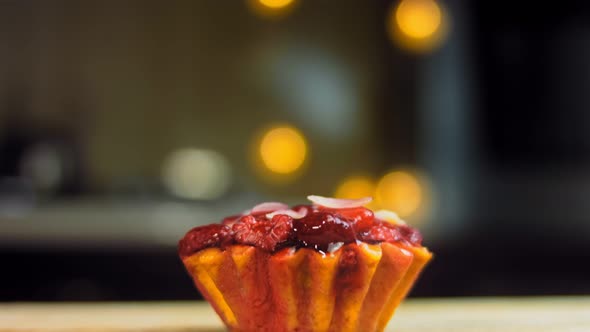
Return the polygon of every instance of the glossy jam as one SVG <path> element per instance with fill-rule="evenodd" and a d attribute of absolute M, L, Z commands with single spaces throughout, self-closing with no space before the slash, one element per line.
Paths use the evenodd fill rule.
<path fill-rule="evenodd" d="M 421 246 L 422 236 L 416 229 L 402 225 L 396 225 L 375 218 L 372 211 L 363 207 L 344 209 L 332 209 L 309 205 L 294 206 L 293 210 L 307 209 L 307 215 L 300 219 L 294 219 L 287 215 L 278 214 L 270 219 L 265 215 L 269 212 L 244 215 L 238 215 L 226 218 L 219 224 L 214 224 L 193 228 L 180 240 L 178 249 L 181 257 L 186 257 L 200 250 L 210 247 L 218 247 L 223 249 L 232 244 L 242 244 L 254 246 L 272 253 L 286 247 L 310 248 L 327 253 L 333 245 L 339 243 L 345 244 L 360 241 L 373 244 L 383 242 L 395 243 L 400 242 L 412 246 Z"/>

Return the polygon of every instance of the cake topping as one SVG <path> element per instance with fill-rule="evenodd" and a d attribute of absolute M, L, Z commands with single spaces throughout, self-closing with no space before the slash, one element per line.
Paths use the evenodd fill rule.
<path fill-rule="evenodd" d="M 300 219 L 306 216 L 307 214 L 308 209 L 305 207 L 301 207 L 296 211 L 292 209 L 280 210 L 279 210 L 266 214 L 267 219 L 271 219 L 276 215 L 287 215 L 294 219 Z"/>
<path fill-rule="evenodd" d="M 331 198 L 320 196 L 314 195 L 310 195 L 306 198 L 315 204 L 326 207 L 331 208 L 339 209 L 359 207 L 366 205 L 372 201 L 372 197 L 366 197 L 358 199 L 343 199 Z"/>
<path fill-rule="evenodd" d="M 293 225 L 296 237 L 300 245 L 304 247 L 309 247 L 327 252 L 328 247 L 331 243 L 340 242 L 349 243 L 356 240 L 356 235 L 350 221 L 335 213 L 325 212 L 319 211 L 308 216 L 304 219 L 294 220 Z"/>
<path fill-rule="evenodd" d="M 197 251 L 210 247 L 224 248 L 229 245 L 236 244 L 250 245 L 272 252 L 288 247 L 301 248 L 310 248 L 324 252 L 330 252 L 344 244 L 360 241 L 369 243 L 392 242 L 400 242 L 410 246 L 421 246 L 422 236 L 417 230 L 406 225 L 394 212 L 382 210 L 375 213 L 361 205 L 370 202 L 370 198 L 355 200 L 342 200 L 317 196 L 309 196 L 315 205 L 300 205 L 290 208 L 282 203 L 270 202 L 257 205 L 247 214 L 228 217 L 218 224 L 197 227 L 188 232 L 179 244 L 180 256 L 185 257 Z"/>
<path fill-rule="evenodd" d="M 250 211 L 251 214 L 261 213 L 268 212 L 272 212 L 278 210 L 284 210 L 289 209 L 289 206 L 286 204 L 278 202 L 264 202 L 253 207 Z"/>
<path fill-rule="evenodd" d="M 406 222 L 399 217 L 395 212 L 387 210 L 379 210 L 374 213 L 375 218 L 379 219 L 380 220 L 386 221 L 396 225 L 406 225 Z"/>

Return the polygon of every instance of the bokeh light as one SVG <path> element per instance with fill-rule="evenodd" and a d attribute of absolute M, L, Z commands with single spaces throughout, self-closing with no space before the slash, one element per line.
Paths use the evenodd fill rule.
<path fill-rule="evenodd" d="M 259 3 L 264 6 L 269 7 L 267 8 L 278 9 L 283 8 L 290 5 L 294 0 L 258 0 Z"/>
<path fill-rule="evenodd" d="M 302 133 L 298 130 L 289 126 L 282 126 L 272 128 L 263 135 L 259 145 L 259 155 L 263 165 L 271 172 L 281 174 L 289 174 L 294 172 L 302 167 L 306 159 L 308 150 L 306 141 Z"/>
<path fill-rule="evenodd" d="M 375 192 L 376 185 L 374 180 L 367 176 L 359 175 L 346 177 L 337 187 L 334 193 L 334 197 L 338 198 L 349 199 L 356 199 L 364 197 L 373 197 Z M 376 203 L 374 199 L 373 201 L 366 205 L 372 209 L 376 207 Z"/>
<path fill-rule="evenodd" d="M 162 172 L 163 181 L 170 192 L 179 197 L 187 199 L 204 200 L 210 200 L 218 198 L 226 192 L 231 182 L 231 172 L 229 164 L 223 155 L 215 151 L 198 149 L 179 149 L 170 154 L 164 164 Z"/>
<path fill-rule="evenodd" d="M 297 0 L 247 0 L 250 8 L 259 16 L 269 18 L 281 17 L 289 13 L 293 8 Z"/>
<path fill-rule="evenodd" d="M 387 22 L 388 30 L 393 40 L 401 47 L 415 51 L 428 51 L 439 45 L 446 35 L 448 24 L 448 18 L 443 8 L 435 0 L 402 0 L 399 4 L 391 9 Z"/>
<path fill-rule="evenodd" d="M 375 187 L 374 181 L 368 177 L 364 176 L 352 176 L 343 180 L 338 186 L 334 194 L 335 198 L 353 199 L 370 196 L 373 196 L 374 191 Z"/>
<path fill-rule="evenodd" d="M 438 5 L 433 0 L 404 0 L 399 4 L 395 13 L 395 18 L 398 26 L 403 33 L 412 38 L 420 39 L 421 38 L 426 38 L 434 34 L 441 25 L 441 11 Z"/>
<path fill-rule="evenodd" d="M 382 208 L 396 212 L 401 217 L 408 217 L 417 211 L 423 202 L 424 192 L 421 184 L 418 178 L 414 175 L 408 172 L 402 171 L 395 171 L 385 174 L 379 181 L 375 193 L 377 204 Z"/>

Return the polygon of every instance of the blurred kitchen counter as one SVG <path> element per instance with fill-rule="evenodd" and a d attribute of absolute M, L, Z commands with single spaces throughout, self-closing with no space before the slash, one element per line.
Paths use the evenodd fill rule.
<path fill-rule="evenodd" d="M 36 205 L 31 202 L 12 201 L 8 202 L 0 202 L 0 248 L 38 248 L 49 249 L 112 248 L 116 249 L 176 247 L 177 242 L 190 228 L 219 221 L 223 217 L 242 211 L 247 207 L 252 206 L 262 198 L 246 196 L 229 198 L 222 201 L 206 203 L 157 199 L 133 200 L 115 197 L 107 198 L 96 197 L 61 200 Z"/>
<path fill-rule="evenodd" d="M 388 331 L 405 332 L 433 331 L 452 332 L 483 331 L 533 331 L 537 332 L 558 331 L 578 332 L 590 331 L 590 297 L 543 297 L 513 298 L 498 298 L 413 299 L 404 302 L 389 326 Z M 0 304 L 0 331 L 181 331 L 224 331 L 223 325 L 206 302 L 187 302 L 64 303 L 8 303 Z"/>

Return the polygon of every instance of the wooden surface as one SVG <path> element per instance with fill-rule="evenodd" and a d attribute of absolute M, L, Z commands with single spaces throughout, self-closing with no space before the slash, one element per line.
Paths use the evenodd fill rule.
<path fill-rule="evenodd" d="M 566 332 L 590 332 L 590 297 L 540 297 L 538 298 L 511 298 L 410 300 L 403 304 L 390 324 L 387 331 L 406 332 L 439 331 L 444 332 L 461 332 L 474 331 L 478 332 L 515 331 L 526 332 L 530 331 L 541 332 L 553 331 Z M 129 331 L 189 331 L 218 332 L 225 331 L 219 319 L 206 303 L 196 302 L 105 303 L 71 303 L 67 304 L 27 303 L 0 304 L 0 331 L 106 331 L 110 332 Z"/>

